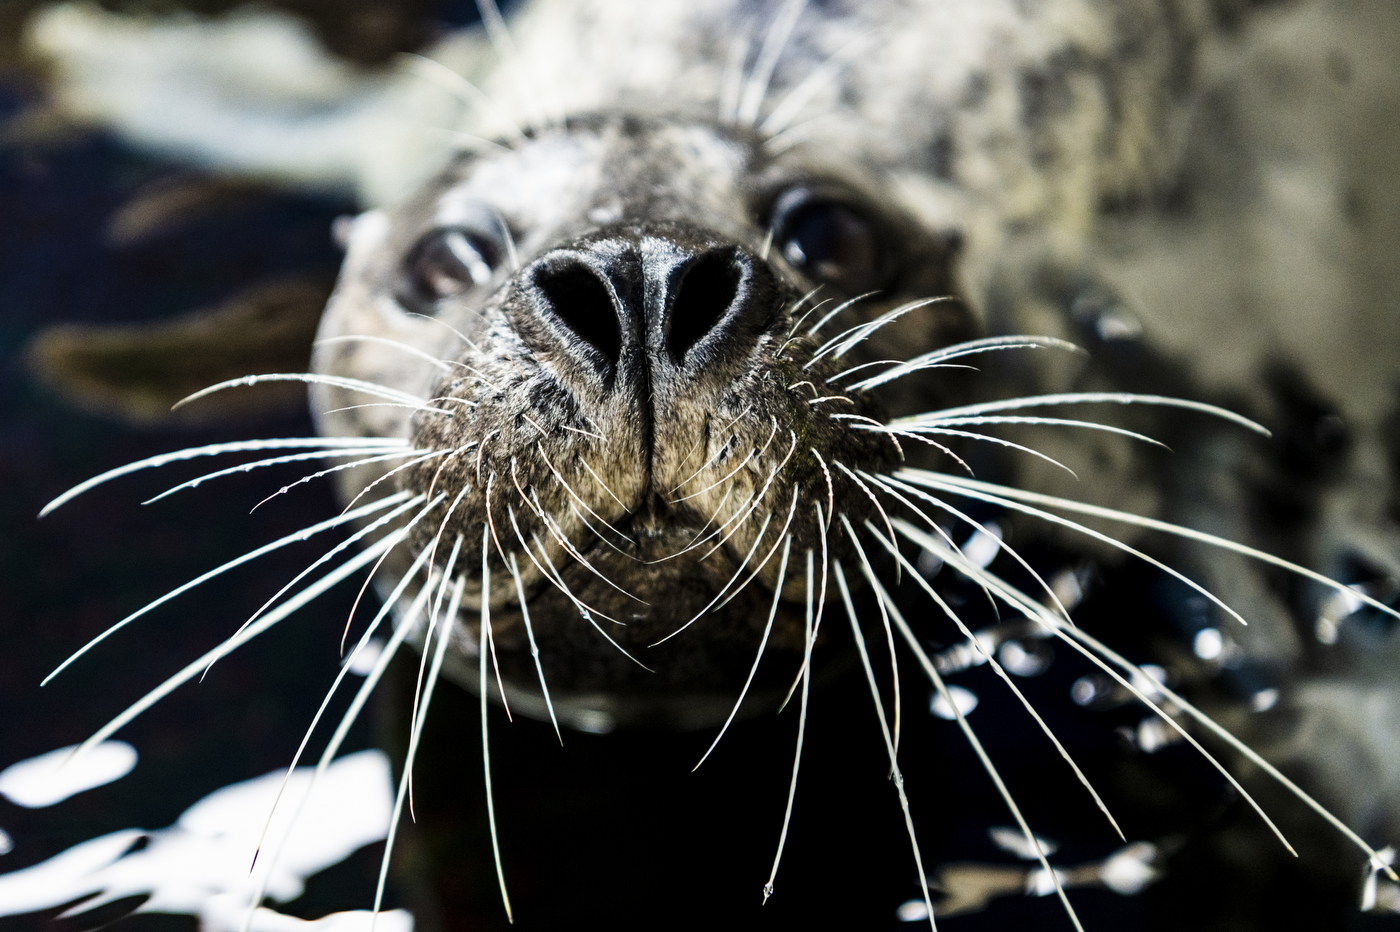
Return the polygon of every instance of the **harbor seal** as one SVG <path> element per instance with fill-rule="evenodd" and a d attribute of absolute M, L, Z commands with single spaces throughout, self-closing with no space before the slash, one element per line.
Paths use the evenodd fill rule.
<path fill-rule="evenodd" d="M 268 374 L 236 381 L 308 380 L 325 435 L 360 439 L 370 462 L 337 474 L 383 567 L 380 588 L 403 606 L 398 629 L 424 646 L 423 714 L 439 669 L 488 697 L 492 655 L 501 698 L 536 715 L 596 729 L 648 723 L 692 728 L 726 721 L 735 690 L 774 706 L 812 674 L 826 649 L 817 632 L 828 612 L 866 619 L 888 641 L 896 698 L 887 721 L 859 624 L 849 632 L 879 708 L 895 776 L 900 725 L 896 630 L 937 681 L 937 665 L 906 631 L 893 586 L 945 564 L 1069 646 L 1078 643 L 1122 689 L 1149 703 L 1159 691 L 1184 715 L 1188 703 L 1096 641 L 1081 641 L 1054 586 L 1009 584 L 965 555 L 941 521 L 980 523 L 948 496 L 1038 516 L 1051 504 L 1120 519 L 1144 486 L 1119 479 L 1094 486 L 1101 503 L 1075 507 L 1034 476 L 1009 485 L 959 477 L 975 427 L 1095 428 L 1042 406 L 1118 402 L 1226 416 L 1218 405 L 1132 390 L 1150 374 L 1171 383 L 1170 367 L 1112 345 L 1088 389 L 961 404 L 967 381 L 936 370 L 1004 349 L 1058 350 L 1075 325 L 1106 343 L 1137 343 L 1135 324 L 1087 256 L 1113 210 L 1151 199 L 1175 182 L 1199 90 L 1196 65 L 1225 13 L 1209 4 L 1049 5 L 1029 10 L 983 4 L 780 5 L 746 29 L 742 3 L 650 8 L 539 2 L 523 11 L 511 41 L 490 16 L 505 65 L 484 96 L 513 103 L 481 110 L 462 130 L 480 139 L 398 205 L 356 220 L 341 281 L 324 318 L 311 374 Z M 1132 509 L 1139 525 L 1174 534 L 1183 500 L 1199 514 L 1217 502 L 1231 537 L 1250 537 L 1238 484 L 1182 494 L 1159 482 Z M 1205 584 L 1161 568 L 1224 613 L 1213 576 L 1235 579 L 1228 592 L 1278 619 L 1278 598 L 1232 558 L 1204 565 Z M 1239 443 L 1221 432 L 1169 427 L 1199 458 L 1230 457 Z M 1113 425 L 1094 455 L 1128 464 L 1118 443 L 1141 430 Z M 639 64 L 612 54 L 620 40 L 665 54 Z M 1393 610 L 1359 580 L 1350 597 L 1380 613 Z M 1021 328 L 1047 306 L 1060 317 L 1045 328 Z M 1240 558 L 1258 553 L 1194 534 Z M 969 651 L 992 660 L 968 630 Z"/>

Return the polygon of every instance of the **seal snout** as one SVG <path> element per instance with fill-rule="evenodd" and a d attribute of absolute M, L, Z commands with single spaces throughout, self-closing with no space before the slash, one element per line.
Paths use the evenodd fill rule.
<path fill-rule="evenodd" d="M 516 324 L 526 331 L 546 330 L 557 348 L 583 371 L 583 381 L 600 380 L 606 387 L 623 391 L 638 399 L 671 399 L 697 380 L 724 377 L 731 361 L 743 360 L 774 316 L 779 288 L 770 269 L 753 254 L 706 231 L 669 224 L 605 232 L 547 253 L 523 273 L 521 287 L 534 320 Z M 565 366 L 565 379 L 576 366 Z"/>

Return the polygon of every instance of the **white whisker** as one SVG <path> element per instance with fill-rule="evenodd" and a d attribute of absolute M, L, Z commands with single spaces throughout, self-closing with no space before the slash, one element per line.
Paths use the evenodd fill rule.
<path fill-rule="evenodd" d="M 816 527 L 821 545 L 822 576 L 816 615 L 813 625 L 813 639 L 820 628 L 823 615 L 828 579 L 828 552 L 827 529 L 828 522 L 823 514 L 820 502 L 815 502 Z M 785 709 L 798 685 L 808 673 L 808 665 L 810 661 L 810 647 L 804 658 L 803 664 L 780 705 L 778 709 L 779 714 Z"/>
<path fill-rule="evenodd" d="M 849 469 L 842 463 L 834 461 L 833 464 L 855 482 L 874 505 L 884 521 L 892 539 L 894 535 L 893 526 L 889 517 L 884 508 L 868 485 L 854 472 Z M 896 565 L 895 585 L 899 585 L 900 573 L 900 568 Z M 842 520 L 847 526 L 849 532 L 849 523 L 843 514 Z M 857 549 L 860 549 L 857 542 Z"/>
<path fill-rule="evenodd" d="M 543 542 L 535 535 L 534 541 L 541 557 L 545 562 L 565 593 L 571 598 L 583 617 L 601 636 L 626 657 L 648 672 L 655 672 L 619 644 L 596 622 L 593 612 L 586 607 L 583 603 L 573 596 L 564 583 L 561 575 L 550 559 Z"/>
<path fill-rule="evenodd" d="M 816 322 L 807 332 L 808 337 L 814 337 L 825 325 L 842 312 L 863 300 L 879 295 L 879 291 L 869 291 L 851 298 L 839 304 Z M 847 330 L 842 334 L 851 332 Z"/>
<path fill-rule="evenodd" d="M 367 485 L 346 505 L 346 510 L 352 507 L 357 501 L 375 488 L 381 483 L 389 479 L 398 473 L 411 468 L 436 457 L 452 454 L 453 450 L 435 450 L 390 470 Z"/>
<path fill-rule="evenodd" d="M 834 298 L 824 298 L 802 313 L 800 317 L 796 318 L 786 334 L 787 341 L 783 345 L 784 349 L 795 337 L 796 333 L 809 316 L 817 311 L 824 305 L 831 302 Z M 818 293 L 824 286 L 820 284 L 800 298 L 789 311 L 789 314 L 793 314 L 804 304 Z"/>
<path fill-rule="evenodd" d="M 994 491 L 982 491 L 978 489 L 961 487 L 960 482 L 932 483 L 924 476 L 904 474 L 915 472 L 910 470 L 901 470 L 896 476 L 917 484 L 935 488 L 945 492 L 992 503 L 1034 516 L 1101 541 L 1145 561 L 1171 575 L 1205 597 L 1243 625 L 1249 624 L 1239 613 L 1203 586 L 1161 561 L 1108 535 L 1066 518 L 1017 502 L 1014 496 L 1002 493 L 996 485 L 978 483 Z M 1312 575 L 1338 589 L 1351 590 L 1310 571 L 1297 567 L 1305 575 Z M 1176 528 L 1178 535 L 1196 539 L 1193 535 L 1180 533 L 1189 529 L 1163 524 L 1167 528 Z M 1251 555 L 1243 545 L 1233 545 L 1224 548 Z M 1276 562 L 1291 570 L 1295 566 L 1272 557 L 1268 562 Z M 1207 543 L 1213 543 L 1210 535 L 1202 535 Z M 1217 538 L 1221 546 L 1233 543 Z M 1067 510 L 1075 510 L 1067 504 L 1058 504 Z M 1085 510 L 1095 506 L 1082 506 Z M 1365 598 L 1362 594 L 1357 593 L 1358 598 Z M 1047 504 L 1057 505 L 1052 501 Z"/>
<path fill-rule="evenodd" d="M 445 328 L 465 344 L 477 352 L 482 353 L 481 347 L 461 331 L 435 316 L 418 312 L 400 312 L 410 317 L 422 320 Z M 468 365 L 458 362 L 454 362 L 450 364 L 463 368 L 476 374 L 484 384 L 494 388 L 494 384 L 478 370 Z M 480 311 L 468 307 L 470 312 L 480 317 Z"/>
<path fill-rule="evenodd" d="M 378 456 L 337 465 L 305 476 L 287 485 L 256 503 L 250 510 L 250 514 L 266 503 L 298 486 L 337 472 L 388 461 L 406 456 L 411 456 L 425 452 L 417 449 L 409 450 Z"/>
<path fill-rule="evenodd" d="M 381 909 L 389 864 L 407 790 L 410 783 L 423 726 L 450 640 L 450 629 L 444 629 L 440 634 L 420 704 L 415 705 L 409 743 L 386 839 L 371 917 L 371 932 Z M 465 577 L 459 576 L 455 584 L 449 612 L 455 615 L 460 603 L 465 583 Z M 431 643 L 426 639 L 423 648 L 425 657 Z"/>
<path fill-rule="evenodd" d="M 330 560 L 338 553 L 348 548 L 406 512 L 425 501 L 426 497 L 421 494 L 403 502 L 387 514 L 381 516 L 328 551 L 308 566 L 280 589 L 244 622 L 234 634 L 235 637 L 255 621 L 289 590 L 317 568 Z M 210 671 L 207 667 L 201 679 Z M 393 540 L 392 535 L 387 539 Z"/>
<path fill-rule="evenodd" d="M 1170 450 L 1168 445 L 1145 434 L 1115 426 L 1094 422 L 1071 419 L 1016 416 L 989 416 L 991 417 L 941 418 L 937 421 L 912 426 L 906 429 L 916 432 L 940 431 L 950 425 L 1014 424 L 1060 426 L 1073 427 L 1112 433 Z M 986 437 L 983 433 L 972 436 Z"/>
<path fill-rule="evenodd" d="M 1104 815 L 1119 838 L 1126 842 L 1126 837 L 1106 804 L 1077 764 L 1025 695 L 1008 675 L 993 653 L 974 634 L 961 618 L 903 556 L 894 541 L 885 539 L 871 523 L 866 521 L 867 528 L 888 551 L 909 570 L 909 574 L 939 608 L 953 623 L 994 672 L 1013 693 L 1069 766 Z M 876 582 L 879 596 L 885 600 L 900 632 L 924 668 L 933 666 L 932 661 L 889 596 Z"/>
<path fill-rule="evenodd" d="M 796 507 L 800 496 L 800 486 L 794 484 L 793 500 L 783 527 L 778 531 L 778 538 L 767 554 L 744 582 L 740 585 L 715 608 L 721 608 L 739 595 L 759 574 L 771 559 L 780 543 L 786 536 L 796 511 Z M 783 578 L 781 573 L 778 580 L 778 589 L 782 587 Z M 760 530 L 757 538 L 761 541 L 764 531 Z M 765 519 L 765 529 L 768 523 Z"/>
<path fill-rule="evenodd" d="M 179 484 L 140 503 L 147 506 L 185 489 L 195 488 L 207 481 L 230 475 L 250 472 L 254 469 L 294 462 L 298 462 L 321 458 L 329 458 L 361 455 L 380 448 L 367 447 L 328 451 L 321 450 L 287 455 L 255 461 L 209 473 Z M 390 444 L 382 449 L 393 449 L 397 452 L 391 455 L 410 455 L 424 451 L 402 451 L 402 444 Z M 382 456 L 359 461 L 364 463 L 381 461 Z"/>
<path fill-rule="evenodd" d="M 877 599 L 877 604 L 887 639 L 891 664 L 894 711 L 892 747 L 896 757 L 900 746 L 902 714 L 902 692 L 897 657 L 888 608 L 883 599 Z M 840 520 L 859 557 L 863 574 L 877 592 L 884 592 L 865 551 L 846 514 L 841 513 Z"/>
<path fill-rule="evenodd" d="M 605 443 L 608 442 L 608 438 L 602 434 L 567 425 L 560 425 L 562 429 L 595 439 Z"/>
<path fill-rule="evenodd" d="M 725 490 L 724 495 L 708 520 L 692 537 L 692 541 L 680 550 L 652 561 L 644 561 L 646 565 L 655 565 L 675 559 L 702 546 L 713 537 L 721 533 L 735 517 L 733 516 L 720 525 L 710 534 L 705 533 L 718 518 L 729 498 L 733 494 L 734 488 L 732 483 Z M 741 510 L 748 506 L 748 500 L 737 506 Z"/>
<path fill-rule="evenodd" d="M 543 523 L 550 534 L 570 556 L 614 590 L 643 605 L 650 605 L 648 602 L 618 585 L 595 567 L 583 555 L 572 543 L 544 509 L 532 487 L 531 496 L 527 498 L 516 482 L 516 486 L 526 504 L 530 506 Z M 512 466 L 514 474 L 514 460 Z"/>
<path fill-rule="evenodd" d="M 282 438 L 220 443 L 185 449 L 150 457 L 109 470 L 75 486 L 49 502 L 39 513 L 40 519 L 74 498 L 95 487 L 117 478 L 142 470 L 199 457 L 239 452 L 256 452 L 280 449 L 313 448 L 328 450 L 343 448 L 387 447 L 397 445 L 408 445 L 408 440 L 374 438 Z"/>
<path fill-rule="evenodd" d="M 486 539 L 486 531 L 483 527 L 483 543 L 481 599 L 479 666 L 479 686 L 484 778 L 490 831 L 498 881 L 508 920 L 513 922 L 511 907 L 501 862 L 492 788 L 488 732 L 487 643 L 490 639 L 490 583 L 489 550 Z"/>
<path fill-rule="evenodd" d="M 1042 868 L 1049 877 L 1070 920 L 1078 932 L 1085 932 L 1067 897 L 1058 873 L 1049 866 L 1043 846 L 1031 830 L 1008 788 L 963 713 L 949 692 L 945 683 L 886 592 L 876 579 L 870 577 L 880 602 L 888 604 L 889 611 L 898 621 L 901 633 L 914 648 L 927 675 L 937 690 L 944 703 L 950 707 L 961 730 L 1020 828 L 1029 847 L 1035 851 Z M 1107 812 L 1101 801 L 1099 806 Z"/>
<path fill-rule="evenodd" d="M 255 849 L 253 864 L 255 865 L 283 792 L 332 698 L 351 669 L 351 664 L 348 659 L 340 668 L 305 733 L 291 761 L 270 809 L 268 817 Z M 404 576 L 381 610 L 367 628 L 352 652 L 351 659 L 359 653 L 369 641 L 383 619 L 389 612 L 411 580 L 425 565 L 424 555 L 420 555 Z"/>
<path fill-rule="evenodd" d="M 787 0 L 776 16 L 765 37 L 754 66 L 744 87 L 736 112 L 736 124 L 750 128 L 756 124 L 774 72 L 796 24 L 806 4 L 806 0 Z"/>
<path fill-rule="evenodd" d="M 941 348 L 901 362 L 896 368 L 866 379 L 852 385 L 852 390 L 866 390 L 924 369 L 941 367 L 950 360 L 967 356 L 1005 350 L 1053 348 L 1083 354 L 1084 350 L 1076 344 L 1058 338 L 1031 336 L 1002 336 L 964 342 Z M 833 378 L 841 377 L 862 367 L 858 366 L 844 371 Z"/>
<path fill-rule="evenodd" d="M 451 371 L 451 366 L 445 361 L 423 350 L 404 342 L 385 337 L 366 335 L 346 335 L 334 337 L 327 337 L 316 340 L 313 345 L 316 346 L 348 342 L 367 342 L 391 347 L 407 353 L 427 362 L 443 371 Z"/>
<path fill-rule="evenodd" d="M 488 650 L 494 668 L 503 707 L 509 721 L 513 721 L 503 683 L 500 667 L 497 658 L 493 635 L 490 626 L 488 617 L 487 622 L 485 642 L 487 651 L 483 651 L 483 656 Z"/>
<path fill-rule="evenodd" d="M 897 438 L 897 432 L 890 429 L 885 425 L 869 416 L 845 413 L 834 413 L 826 416 L 833 420 L 849 420 L 869 425 L 873 431 L 884 434 L 898 451 L 901 462 L 906 459 L 903 449 Z"/>
<path fill-rule="evenodd" d="M 627 507 L 621 500 L 607 485 L 582 455 L 575 455 L 580 463 L 606 493 L 623 508 L 628 511 Z"/>
<path fill-rule="evenodd" d="M 138 618 L 185 592 L 238 566 L 288 545 L 304 541 L 314 535 L 392 506 L 408 498 L 409 492 L 400 492 L 395 495 L 367 505 L 349 514 L 344 514 L 285 536 L 225 563 L 174 589 L 109 627 L 67 658 L 42 680 L 41 686 L 45 685 L 65 669 L 97 645 Z"/>
<path fill-rule="evenodd" d="M 1104 672 L 1131 694 L 1188 743 L 1214 768 L 1255 811 L 1287 850 L 1296 857 L 1297 852 L 1278 827 L 1258 803 L 1243 787 L 1233 775 L 1171 716 L 1140 689 L 1080 643 L 1073 635 L 1080 629 L 1065 625 L 1043 607 L 989 571 L 966 560 L 960 555 L 948 550 L 930 538 L 931 551 L 942 557 L 971 578 L 978 578 L 1008 604 L 1033 621 L 1039 623 L 1056 637 Z M 1152 689 L 1159 689 L 1158 684 L 1138 667 L 1130 665 L 1133 677 L 1153 684 Z"/>
<path fill-rule="evenodd" d="M 426 603 L 430 589 L 423 587 L 419 594 L 408 608 L 347 708 L 322 754 L 308 783 L 307 789 L 289 821 L 285 832 L 265 863 L 266 867 L 251 901 L 241 932 L 250 932 L 256 908 L 263 900 L 268 882 L 283 850 L 283 846 L 293 830 L 305 806 L 311 798 L 317 784 L 338 752 L 355 721 L 404 641 L 416 625 L 418 615 Z M 368 634 L 357 644 L 356 652 L 368 643 Z M 323 708 L 336 688 L 334 684 L 323 703 Z M 349 672 L 349 663 L 342 665 L 341 673 Z"/>
<path fill-rule="evenodd" d="M 759 133 L 766 138 L 772 138 L 785 130 L 817 94 L 833 82 L 856 55 L 867 48 L 872 38 L 870 34 L 861 34 L 846 44 L 786 94 L 782 100 L 772 109 L 759 128 Z"/>
<path fill-rule="evenodd" d="M 715 749 L 735 717 L 752 683 L 765 649 L 775 619 L 783 588 L 782 583 L 785 579 L 792 541 L 792 536 L 786 536 L 778 576 L 778 584 L 774 588 L 774 595 L 770 611 L 751 670 L 729 715 L 712 743 L 692 770 L 697 770 Z"/>
<path fill-rule="evenodd" d="M 1204 413 L 1238 424 L 1264 436 L 1270 436 L 1270 432 L 1261 425 L 1230 410 L 1202 402 L 1165 396 L 1122 393 L 1066 393 L 1023 397 L 963 406 L 894 419 L 890 425 L 903 426 L 928 423 L 933 425 L 945 419 L 966 417 L 1009 410 L 1063 404 L 1102 403 L 1174 407 Z"/>
<path fill-rule="evenodd" d="M 245 376 L 221 382 L 187 396 L 174 404 L 172 410 L 178 409 L 194 401 L 219 391 L 237 387 L 246 387 L 266 382 L 291 381 L 327 385 L 383 398 L 387 400 L 401 402 L 418 409 L 447 414 L 452 412 L 426 405 L 423 399 L 405 392 L 382 385 L 352 378 L 311 373 L 265 373 Z"/>
<path fill-rule="evenodd" d="M 635 562 L 643 562 L 634 554 L 622 549 L 600 530 L 593 525 L 575 503 L 569 502 L 569 513 L 589 530 L 597 539 L 619 555 Z M 624 536 L 623 539 L 631 543 L 635 543 Z"/>
<path fill-rule="evenodd" d="M 892 741 L 884 710 L 863 636 L 860 628 L 841 564 L 839 560 L 834 562 L 834 575 L 843 600 L 854 639 L 870 690 L 889 758 L 891 774 L 897 792 L 920 881 L 931 929 L 937 931 L 927 880 L 915 831 L 902 773 L 898 765 L 896 751 Z"/>
<path fill-rule="evenodd" d="M 689 495 L 671 501 L 667 504 L 675 505 L 705 493 L 729 480 L 751 461 L 765 453 L 775 437 L 778 430 L 778 423 L 776 417 L 770 417 L 772 429 L 768 438 L 762 447 L 753 449 L 748 456 L 727 474 L 715 482 Z M 720 452 L 723 452 L 723 445 Z"/>
<path fill-rule="evenodd" d="M 809 549 L 807 553 L 806 571 L 805 634 L 803 661 L 799 675 L 802 687 L 799 711 L 798 733 L 794 755 L 793 769 L 782 827 L 770 876 L 764 887 L 764 904 L 774 892 L 774 884 L 781 859 L 793 810 L 807 715 L 810 677 L 807 673 L 814 642 L 813 617 L 813 587 L 814 577 L 813 552 Z"/>
<path fill-rule="evenodd" d="M 537 671 L 544 701 L 557 737 L 562 746 L 562 734 L 559 727 L 546 682 L 539 650 L 535 640 L 529 614 L 528 605 L 515 556 L 512 552 L 509 565 L 513 578 L 532 657 Z"/>
<path fill-rule="evenodd" d="M 553 572 L 553 567 L 550 563 L 550 572 L 541 566 L 526 543 L 517 522 L 513 508 L 507 505 L 507 512 L 514 531 L 526 555 L 535 566 L 538 571 L 567 597 L 583 615 L 595 615 L 616 624 L 625 626 L 623 623 L 600 612 L 577 599 L 564 582 L 562 577 Z M 536 535 L 533 539 L 539 547 L 544 545 Z"/>
<path fill-rule="evenodd" d="M 918 432 L 899 430 L 875 424 L 856 424 L 856 429 L 886 434 L 892 437 L 903 437 L 930 446 L 951 459 L 970 475 L 976 475 L 970 465 L 949 447 L 928 437 L 926 433 L 945 433 L 940 430 L 922 430 Z M 1004 446 L 1016 446 L 1010 442 L 977 434 L 967 434 L 976 439 L 986 439 Z M 1039 452 L 1029 448 L 1022 448 L 1027 452 L 1042 456 Z M 1045 457 L 1058 466 L 1065 468 L 1058 461 Z M 1071 475 L 1076 475 L 1071 471 Z"/>
<path fill-rule="evenodd" d="M 737 512 L 725 524 L 733 522 L 733 526 L 716 545 L 704 554 L 700 559 L 704 560 L 723 547 L 752 516 L 763 501 L 776 478 L 791 458 L 796 449 L 797 441 L 796 434 L 791 431 L 792 445 L 783 459 L 773 467 L 763 485 L 752 496 L 746 507 L 741 505 L 744 510 Z M 721 525 L 715 533 L 722 531 L 725 525 Z"/>
<path fill-rule="evenodd" d="M 420 698 L 423 694 L 425 670 L 433 635 L 437 627 L 438 617 L 446 591 L 452 580 L 452 575 L 464 538 L 458 533 L 448 560 L 443 569 L 441 582 L 436 588 L 437 592 L 429 616 L 428 625 L 424 634 L 423 649 L 420 655 L 420 667 L 416 678 L 414 698 L 411 706 L 410 731 L 418 730 L 418 714 Z M 406 768 L 408 773 L 408 801 L 410 818 L 416 822 L 414 787 L 411 768 Z M 444 629 L 440 638 L 440 646 L 449 640 L 455 615 L 448 614 L 444 619 Z M 423 588 L 434 589 L 430 557 L 428 578 L 423 583 Z M 435 554 L 437 541 L 435 537 L 433 548 L 424 551 Z"/>
<path fill-rule="evenodd" d="M 520 146 L 525 140 L 523 129 L 508 113 L 478 87 L 456 71 L 431 58 L 411 53 L 404 53 L 399 56 L 400 62 L 408 69 L 446 89 L 465 104 L 482 104 L 501 120 L 515 144 Z"/>
<path fill-rule="evenodd" d="M 697 476 L 716 461 L 723 453 L 727 447 L 727 443 L 722 443 L 719 449 L 711 459 L 706 462 L 693 473 L 670 490 L 667 494 L 673 494 Z M 752 410 L 752 404 L 748 404 L 745 409 L 722 429 L 718 432 L 721 437 L 730 431 L 735 424 Z M 683 460 L 680 466 L 685 464 L 706 439 L 703 435 Z"/>
<path fill-rule="evenodd" d="M 1078 481 L 1078 474 L 1068 466 L 1056 459 L 1036 449 L 997 437 L 975 432 L 922 425 L 915 429 L 902 430 L 880 425 L 873 421 L 869 424 L 861 423 L 854 424 L 853 429 L 884 434 L 891 437 L 904 437 L 931 445 L 948 455 L 960 464 L 970 475 L 974 475 L 969 464 L 947 447 L 928 438 L 926 434 L 958 437 L 989 443 L 1029 454 L 1065 471 Z M 832 418 L 842 418 L 847 416 L 836 414 Z"/>
<path fill-rule="evenodd" d="M 820 347 L 803 367 L 804 371 L 809 368 L 829 352 L 833 359 L 839 359 L 852 348 L 869 337 L 877 330 L 914 311 L 932 305 L 959 300 L 950 296 L 942 296 L 908 302 L 882 314 L 872 320 L 858 324 L 832 338 Z"/>
<path fill-rule="evenodd" d="M 735 572 L 715 596 L 693 617 L 675 630 L 648 646 L 653 648 L 659 645 L 681 633 L 716 605 L 743 572 L 762 542 L 763 537 L 772 519 L 771 512 L 765 519 L 744 559 L 736 568 Z"/>
<path fill-rule="evenodd" d="M 1156 688 L 1165 696 L 1195 720 L 1267 773 L 1287 789 L 1297 798 L 1314 810 L 1370 858 L 1372 869 L 1383 871 L 1394 881 L 1400 882 L 1400 877 L 1375 849 L 1365 842 L 1358 834 L 1260 755 L 1213 719 L 1164 684 L 1156 684 Z M 1138 669 L 1123 657 L 1080 629 L 1066 632 L 1083 642 L 1123 669 L 1131 672 Z"/>
<path fill-rule="evenodd" d="M 99 729 L 72 752 L 70 761 L 111 736 L 180 685 L 196 677 L 211 663 L 238 648 L 316 598 L 334 585 L 379 556 L 388 546 L 387 542 L 379 542 L 371 546 L 267 614 L 236 637 L 228 639 L 190 663 Z"/>
<path fill-rule="evenodd" d="M 591 515 L 624 540 L 635 545 L 635 542 L 619 531 L 592 509 L 570 486 L 556 468 L 546 453 L 541 443 L 537 443 L 536 448 L 552 473 L 569 495 Z"/>
<path fill-rule="evenodd" d="M 368 574 L 357 595 L 348 614 L 340 645 L 341 654 L 344 653 L 345 644 L 356 610 L 375 575 L 393 548 L 406 539 L 421 520 L 445 498 L 447 493 L 439 493 L 439 495 L 427 502 L 421 510 L 403 528 L 386 538 L 388 547 Z"/>

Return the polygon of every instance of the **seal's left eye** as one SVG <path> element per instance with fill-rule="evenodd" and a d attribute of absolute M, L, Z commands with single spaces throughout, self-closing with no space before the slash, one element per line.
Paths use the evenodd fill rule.
<path fill-rule="evenodd" d="M 500 261 L 501 249 L 492 238 L 470 229 L 450 227 L 433 230 L 425 235 L 413 249 L 408 260 L 409 284 L 415 299 L 429 304 L 461 295 L 472 288 L 487 284 Z"/>
<path fill-rule="evenodd" d="M 773 211 L 774 245 L 788 263 L 814 280 L 831 284 L 851 294 L 877 290 L 885 284 L 890 265 L 884 239 L 879 226 L 866 212 L 844 201 L 820 196 L 803 189 L 788 191 L 780 200 Z"/>

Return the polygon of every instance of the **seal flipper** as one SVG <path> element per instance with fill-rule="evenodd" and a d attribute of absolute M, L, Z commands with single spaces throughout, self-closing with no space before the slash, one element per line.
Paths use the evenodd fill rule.
<path fill-rule="evenodd" d="M 75 406 L 89 412 L 140 425 L 169 424 L 196 426 L 240 417 L 305 410 L 305 387 L 292 383 L 262 383 L 245 391 L 220 393 L 200 403 L 171 411 L 173 405 L 193 392 L 226 379 L 271 372 L 306 371 L 319 318 L 332 288 L 330 279 L 321 275 L 278 279 L 255 286 L 212 308 L 201 308 L 170 319 L 119 325 L 58 324 L 42 330 L 29 345 L 26 355 L 30 370 L 39 380 Z"/>

